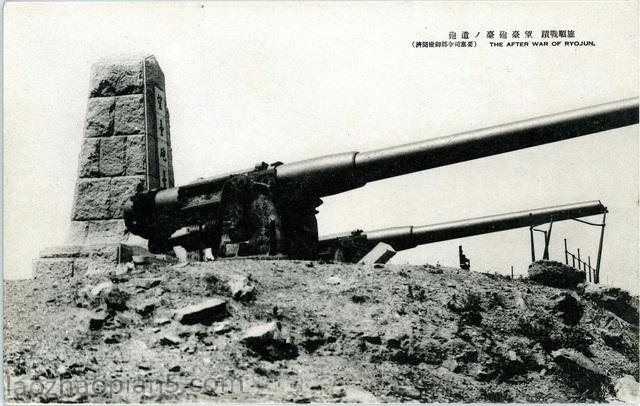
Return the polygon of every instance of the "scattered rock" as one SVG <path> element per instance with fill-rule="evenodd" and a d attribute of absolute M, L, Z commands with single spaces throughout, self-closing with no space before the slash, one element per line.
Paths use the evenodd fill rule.
<path fill-rule="evenodd" d="M 576 292 L 563 292 L 552 298 L 553 304 L 553 309 L 557 312 L 557 316 L 562 319 L 565 324 L 572 326 L 578 324 L 583 315 L 583 306 L 579 297 Z"/>
<path fill-rule="evenodd" d="M 520 292 L 515 290 L 514 294 L 515 298 L 514 299 L 515 303 L 515 307 L 519 308 L 518 309 L 526 311 L 530 309 L 526 301 L 525 296 Z"/>
<path fill-rule="evenodd" d="M 623 345 L 623 340 L 624 338 L 622 334 L 618 332 L 614 332 L 602 329 L 601 332 L 601 336 L 604 342 L 610 347 L 614 349 L 619 351 Z"/>
<path fill-rule="evenodd" d="M 484 382 L 490 381 L 492 379 L 497 375 L 495 371 L 491 370 L 490 369 L 479 364 L 475 364 L 469 371 L 469 374 L 474 377 L 479 381 Z"/>
<path fill-rule="evenodd" d="M 467 350 L 455 356 L 455 360 L 459 362 L 476 362 L 478 359 L 478 351 L 476 350 Z"/>
<path fill-rule="evenodd" d="M 543 260 L 534 262 L 529 266 L 528 271 L 529 279 L 546 286 L 567 289 L 575 289 L 577 285 L 585 281 L 585 272 L 565 265 L 556 261 Z"/>
<path fill-rule="evenodd" d="M 194 354 L 196 352 L 196 348 L 193 346 L 187 346 L 183 348 L 182 347 L 182 352 L 183 351 L 188 354 Z"/>
<path fill-rule="evenodd" d="M 153 324 L 159 326 L 163 325 L 168 324 L 170 323 L 170 319 L 165 317 L 158 317 L 153 320 Z"/>
<path fill-rule="evenodd" d="M 342 282 L 340 278 L 336 276 L 330 276 L 326 281 L 327 284 L 332 285 L 337 285 L 341 283 Z"/>
<path fill-rule="evenodd" d="M 120 311 L 126 309 L 126 302 L 128 299 L 128 295 L 120 290 L 110 281 L 106 281 L 94 286 L 87 285 L 79 291 L 77 301 L 78 305 L 85 307 L 99 307 L 105 304 L 110 311 Z"/>
<path fill-rule="evenodd" d="M 153 312 L 156 308 L 158 304 L 159 300 L 156 298 L 151 298 L 153 299 L 148 299 L 141 302 L 136 303 L 133 308 L 139 314 L 143 316 L 146 316 Z"/>
<path fill-rule="evenodd" d="M 379 400 L 371 393 L 365 390 L 358 387 L 352 386 L 345 386 L 343 390 L 342 401 L 345 403 L 379 403 Z"/>
<path fill-rule="evenodd" d="M 334 386 L 331 391 L 331 394 L 333 398 L 339 398 L 344 397 L 345 393 L 345 388 L 341 386 Z"/>
<path fill-rule="evenodd" d="M 216 323 L 214 324 L 212 329 L 215 334 L 223 334 L 233 330 L 233 327 L 230 322 L 226 321 L 224 322 Z"/>
<path fill-rule="evenodd" d="M 452 372 L 457 372 L 459 365 L 457 361 L 453 359 L 447 359 L 440 365 L 443 367 Z"/>
<path fill-rule="evenodd" d="M 132 280 L 133 283 L 135 287 L 142 289 L 149 289 L 153 288 L 157 286 L 162 282 L 162 278 L 137 278 Z"/>
<path fill-rule="evenodd" d="M 120 290 L 116 286 L 107 296 L 105 299 L 105 302 L 109 310 L 114 312 L 117 311 L 122 311 L 127 310 L 127 302 L 129 298 L 129 294 L 125 292 Z"/>
<path fill-rule="evenodd" d="M 594 390 L 602 384 L 607 381 L 606 373 L 590 359 L 581 353 L 572 349 L 562 348 L 552 352 L 555 363 L 567 374 L 569 383 L 574 385 L 579 389 L 590 390 Z"/>
<path fill-rule="evenodd" d="M 115 327 L 120 328 L 122 328 L 131 325 L 135 323 L 134 319 L 129 314 L 125 313 L 119 313 L 114 316 L 113 320 Z"/>
<path fill-rule="evenodd" d="M 421 393 L 419 390 L 412 386 L 392 386 L 391 391 L 396 394 L 407 398 L 418 399 L 421 397 Z"/>
<path fill-rule="evenodd" d="M 254 300 L 256 295 L 255 287 L 251 281 L 245 277 L 243 278 L 238 278 L 234 279 L 229 282 L 229 290 L 234 300 L 245 302 L 249 302 Z"/>
<path fill-rule="evenodd" d="M 198 304 L 187 306 L 176 311 L 174 315 L 175 320 L 183 324 L 187 324 L 188 325 L 200 323 L 209 325 L 216 321 L 221 320 L 229 316 L 226 300 L 214 298 Z"/>
<path fill-rule="evenodd" d="M 362 341 L 364 341 L 371 344 L 378 345 L 382 344 L 382 339 L 379 335 L 373 334 L 366 334 L 360 337 Z"/>
<path fill-rule="evenodd" d="M 93 331 L 101 329 L 107 320 L 108 318 L 108 314 L 104 311 L 99 311 L 92 314 L 89 321 L 89 328 Z"/>
<path fill-rule="evenodd" d="M 125 263 L 117 265 L 113 274 L 115 278 L 114 279 L 114 280 L 121 281 L 125 281 L 127 278 L 127 274 L 131 272 L 134 268 L 134 264 L 130 262 Z"/>
<path fill-rule="evenodd" d="M 181 342 L 181 339 L 177 336 L 170 333 L 166 333 L 161 336 L 159 340 L 160 344 L 164 345 L 168 345 L 172 346 L 177 345 Z"/>
<path fill-rule="evenodd" d="M 215 337 L 210 336 L 206 336 L 202 338 L 201 341 L 206 347 L 214 346 L 215 349 L 214 343 L 215 345 Z"/>
<path fill-rule="evenodd" d="M 106 297 L 106 295 L 110 294 L 113 290 L 114 286 L 112 282 L 108 281 L 107 281 L 100 283 L 91 289 L 90 294 L 92 298 L 96 298 L 100 296 Z"/>
<path fill-rule="evenodd" d="M 594 302 L 603 308 L 611 312 L 632 325 L 638 326 L 639 322 L 638 303 L 638 298 L 631 295 L 627 292 L 618 288 L 604 286 L 602 285 L 589 285 L 585 288 L 584 297 Z"/>
<path fill-rule="evenodd" d="M 108 344 L 114 344 L 119 343 L 123 340 L 123 335 L 119 333 L 115 332 L 109 332 L 109 333 L 105 335 L 104 342 Z"/>
<path fill-rule="evenodd" d="M 248 347 L 259 354 L 264 358 L 268 360 L 288 359 L 297 357 L 298 353 L 297 348 L 293 343 L 291 337 L 282 330 L 280 323 L 276 322 L 272 322 L 251 327 L 245 332 L 240 341 Z"/>
<path fill-rule="evenodd" d="M 614 387 L 615 395 L 617 401 L 630 404 L 638 404 L 640 401 L 640 385 L 633 376 L 629 375 L 625 375 L 615 381 Z"/>
<path fill-rule="evenodd" d="M 459 291 L 453 294 L 447 305 L 450 310 L 461 315 L 461 323 L 472 325 L 479 325 L 482 320 L 482 316 L 481 312 L 482 310 L 480 298 L 476 293 L 471 292 L 467 293 Z"/>

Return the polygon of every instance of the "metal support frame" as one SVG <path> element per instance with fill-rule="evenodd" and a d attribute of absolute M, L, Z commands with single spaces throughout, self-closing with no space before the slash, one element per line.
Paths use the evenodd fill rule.
<path fill-rule="evenodd" d="M 603 245 L 604 234 L 606 223 L 606 213 L 607 212 L 603 213 L 603 217 L 601 227 L 601 233 L 599 243 L 598 254 L 597 258 L 595 271 L 594 276 L 594 283 L 598 284 L 600 280 L 600 270 L 601 260 Z"/>
<path fill-rule="evenodd" d="M 535 249 L 533 231 L 540 232 L 544 234 L 544 249 L 542 259 L 545 260 L 549 260 L 549 247 L 553 223 L 553 219 L 549 224 L 549 230 L 543 230 L 537 229 L 533 226 L 530 226 L 531 240 L 531 247 L 532 261 L 535 262 Z"/>
<path fill-rule="evenodd" d="M 549 247 L 552 229 L 553 224 L 553 220 L 552 218 L 549 224 L 549 228 L 545 234 L 545 246 L 543 254 L 543 259 L 548 260 L 549 260 Z"/>
<path fill-rule="evenodd" d="M 534 226 L 530 226 L 530 232 L 531 250 L 531 254 L 532 262 L 534 262 L 536 261 L 535 256 L 535 247 L 533 229 L 534 231 Z"/>

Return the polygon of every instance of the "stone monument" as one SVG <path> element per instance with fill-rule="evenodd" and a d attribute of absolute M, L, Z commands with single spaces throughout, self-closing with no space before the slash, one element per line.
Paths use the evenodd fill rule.
<path fill-rule="evenodd" d="M 44 249 L 35 265 L 35 278 L 43 274 L 72 275 L 111 265 L 130 261 L 133 255 L 146 254 L 146 242 L 128 233 L 123 220 L 123 205 L 136 191 L 170 187 L 174 185 L 170 136 L 169 115 L 166 104 L 164 75 L 153 55 L 104 59 L 92 65 L 89 96 L 75 194 L 68 245 Z"/>

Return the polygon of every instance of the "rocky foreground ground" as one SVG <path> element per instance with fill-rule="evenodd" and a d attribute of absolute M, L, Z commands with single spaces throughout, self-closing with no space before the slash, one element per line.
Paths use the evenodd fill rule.
<path fill-rule="evenodd" d="M 322 264 L 315 262 L 240 260 L 190 264 L 121 266 L 111 272 L 76 276 L 69 281 L 42 277 L 26 281 L 5 281 L 4 358 L 6 400 L 20 402 L 163 402 L 190 401 L 229 402 L 481 402 L 571 402 L 630 401 L 637 391 L 639 369 L 637 299 L 620 290 L 581 285 L 574 289 L 551 288 L 530 280 L 512 280 L 504 277 L 430 266 Z"/>

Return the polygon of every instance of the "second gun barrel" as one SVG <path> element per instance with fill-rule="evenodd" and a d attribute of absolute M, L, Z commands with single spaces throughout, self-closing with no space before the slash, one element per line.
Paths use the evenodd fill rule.
<path fill-rule="evenodd" d="M 363 233 L 370 243 L 385 242 L 397 250 L 403 250 L 415 247 L 419 245 L 501 231 L 531 226 L 536 226 L 547 223 L 601 214 L 607 211 L 606 207 L 598 200 L 565 205 L 548 207 L 536 209 L 482 217 L 422 226 L 409 226 L 395 227 L 368 231 Z M 321 237 L 319 241 L 327 241 L 350 235 L 346 233 Z"/>

